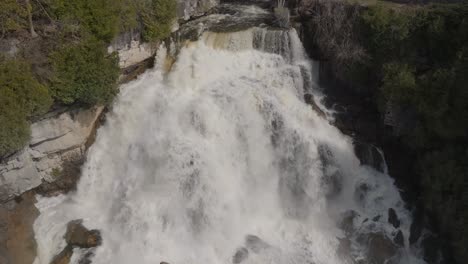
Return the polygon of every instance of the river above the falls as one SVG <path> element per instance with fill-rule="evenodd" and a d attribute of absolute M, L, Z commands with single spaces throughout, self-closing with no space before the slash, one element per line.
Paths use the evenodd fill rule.
<path fill-rule="evenodd" d="M 41 213 L 34 226 L 38 249 L 36 264 L 48 264 L 66 245 L 63 236 L 69 221 L 82 218 L 85 227 L 101 230 L 103 244 L 95 249 L 75 249 L 71 262 L 79 263 L 82 256 L 91 253 L 91 263 L 158 263 L 164 261 L 172 264 L 265 263 L 313 263 L 318 264 L 351 263 L 424 263 L 418 256 L 418 248 L 410 248 L 408 241 L 411 218 L 392 179 L 386 174 L 361 164 L 354 152 L 352 138 L 344 135 L 330 123 L 333 114 L 320 103 L 321 94 L 315 82 L 311 61 L 307 57 L 295 30 L 271 28 L 263 24 L 272 16 L 266 11 L 253 6 L 243 7 L 243 13 L 215 14 L 190 23 L 201 29 L 198 39 L 183 43 L 177 53 L 170 47 L 160 46 L 154 67 L 132 82 L 122 86 L 104 125 L 99 129 L 95 143 L 89 150 L 76 193 L 50 198 L 39 198 L 37 205 Z M 243 16 L 252 18 L 248 27 L 230 29 L 221 33 L 222 23 L 208 30 L 203 21 L 226 22 Z M 305 93 L 316 99 L 316 109 L 304 102 Z M 396 216 L 398 223 L 387 220 Z"/>

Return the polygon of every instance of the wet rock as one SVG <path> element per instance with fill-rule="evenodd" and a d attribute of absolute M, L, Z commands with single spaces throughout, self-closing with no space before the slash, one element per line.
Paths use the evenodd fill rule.
<path fill-rule="evenodd" d="M 360 203 L 364 202 L 367 196 L 369 191 L 371 190 L 371 186 L 368 184 L 364 182 L 365 183 L 360 183 L 357 187 L 354 193 L 354 197 L 356 201 Z"/>
<path fill-rule="evenodd" d="M 54 257 L 50 264 L 69 264 L 73 253 L 73 248 L 69 245 L 67 245 L 59 254 Z"/>
<path fill-rule="evenodd" d="M 343 188 L 342 184 L 343 178 L 343 177 L 341 173 L 337 168 L 333 167 L 328 167 L 324 169 L 325 171 L 324 176 L 322 179 L 323 189 L 327 198 L 331 199 L 335 197 L 339 195 Z"/>
<path fill-rule="evenodd" d="M 379 264 L 383 264 L 397 253 L 398 248 L 391 240 L 381 233 L 372 233 L 367 235 L 368 260 L 372 263 Z"/>
<path fill-rule="evenodd" d="M 247 235 L 245 241 L 245 243 L 247 248 L 255 253 L 258 253 L 263 250 L 269 247 L 269 245 L 257 236 L 253 235 Z"/>
<path fill-rule="evenodd" d="M 324 118 L 325 118 L 326 115 L 325 114 L 320 108 L 315 101 L 314 95 L 306 93 L 308 94 L 304 94 L 304 100 L 307 104 L 311 105 L 313 110 L 320 116 Z"/>
<path fill-rule="evenodd" d="M 242 247 L 237 250 L 232 259 L 232 263 L 234 264 L 238 264 L 242 262 L 246 259 L 248 258 L 249 253 L 247 249 L 248 248 Z"/>
<path fill-rule="evenodd" d="M 330 199 L 337 196 L 341 191 L 343 189 L 342 182 L 343 177 L 339 169 L 335 164 L 333 154 L 329 148 L 325 145 L 321 145 L 317 148 L 322 165 L 323 176 L 321 180 L 322 188 L 324 191 L 326 196 Z"/>
<path fill-rule="evenodd" d="M 342 219 L 338 225 L 346 234 L 350 234 L 354 232 L 355 230 L 354 224 L 354 220 L 358 215 L 358 213 L 352 210 L 345 212 Z"/>
<path fill-rule="evenodd" d="M 69 264 L 72 256 L 74 247 L 85 248 L 93 248 L 101 244 L 101 236 L 99 230 L 89 230 L 82 225 L 82 219 L 70 221 L 67 225 L 67 229 L 64 238 L 66 240 L 67 244 L 63 250 L 57 255 L 52 260 L 51 264 Z M 78 262 L 80 264 L 90 264 L 93 253 L 92 251 L 88 251 Z"/>
<path fill-rule="evenodd" d="M 92 262 L 91 258 L 95 255 L 94 254 L 93 252 L 88 252 L 79 260 L 78 264 L 91 264 Z"/>
<path fill-rule="evenodd" d="M 64 237 L 68 245 L 75 247 L 85 248 L 89 248 L 99 246 L 101 243 L 101 236 L 99 230 L 89 230 L 82 225 L 82 220 L 74 220 L 69 222 L 67 226 L 67 230 Z"/>
<path fill-rule="evenodd" d="M 354 147 L 355 153 L 358 158 L 363 165 L 367 165 L 381 172 L 384 172 L 385 167 L 384 166 L 385 162 L 383 157 L 382 155 L 376 147 L 370 144 L 364 143 L 359 141 L 355 141 L 354 143 Z"/>
<path fill-rule="evenodd" d="M 59 194 L 63 194 L 76 189 L 76 187 L 81 171 L 81 166 L 84 162 L 84 157 L 81 155 L 76 155 L 76 156 L 65 161 L 62 165 L 62 169 L 58 172 L 58 176 L 56 180 L 52 182 L 43 181 L 43 183 L 35 189 L 35 193 L 48 197 L 55 196 Z"/>
<path fill-rule="evenodd" d="M 343 239 L 338 238 L 339 242 L 339 245 L 337 249 L 337 254 L 341 259 L 345 260 L 345 263 L 354 263 L 352 262 L 351 251 L 351 242 L 349 238 L 341 238 Z"/>
<path fill-rule="evenodd" d="M 399 228 L 400 226 L 400 220 L 399 220 L 395 210 L 393 208 L 389 208 L 388 211 L 388 222 L 394 226 L 395 228 Z"/>
<path fill-rule="evenodd" d="M 372 220 L 375 222 L 379 221 L 381 217 L 381 215 L 376 215 L 378 216 L 375 216 Z"/>
<path fill-rule="evenodd" d="M 177 0 L 178 8 L 178 17 L 183 19 L 186 20 L 190 19 L 191 17 L 195 17 L 200 16 L 204 14 L 211 8 L 219 4 L 219 0 Z"/>
<path fill-rule="evenodd" d="M 394 240 L 393 240 L 395 244 L 401 247 L 405 246 L 404 245 L 404 238 L 403 234 L 401 230 L 400 229 L 394 238 Z"/>

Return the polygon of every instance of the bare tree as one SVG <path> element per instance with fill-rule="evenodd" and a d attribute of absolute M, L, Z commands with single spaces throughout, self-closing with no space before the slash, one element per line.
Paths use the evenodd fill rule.
<path fill-rule="evenodd" d="M 27 11 L 29 26 L 31 36 L 34 38 L 38 36 L 36 32 L 35 31 L 33 23 L 32 14 L 32 5 L 30 4 L 30 0 L 25 0 L 25 3 Z"/>
<path fill-rule="evenodd" d="M 302 0 L 299 8 L 301 16 L 308 18 L 311 28 L 313 28 L 313 34 L 314 41 L 323 53 L 330 59 L 334 61 L 336 65 L 344 65 L 351 61 L 356 62 L 360 62 L 367 57 L 364 48 L 358 43 L 356 33 L 355 22 L 359 13 L 359 6 L 347 4 L 342 0 Z"/>

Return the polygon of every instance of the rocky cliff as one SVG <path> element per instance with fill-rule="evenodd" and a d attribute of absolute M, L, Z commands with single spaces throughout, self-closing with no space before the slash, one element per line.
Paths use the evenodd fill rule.
<path fill-rule="evenodd" d="M 90 109 L 77 109 L 60 113 L 50 113 L 48 117 L 32 124 L 31 129 L 31 139 L 29 145 L 19 152 L 5 161 L 0 166 L 0 201 L 5 201 L 10 199 L 40 185 L 42 182 L 52 182 L 58 178 L 64 169 L 64 165 L 84 158 L 87 143 L 93 133 L 100 116 L 103 111 L 103 107 L 95 107 Z"/>
<path fill-rule="evenodd" d="M 195 17 L 200 16 L 204 14 L 210 9 L 218 4 L 219 4 L 219 0 L 177 0 L 178 4 L 178 17 L 184 20 L 187 20 L 191 18 L 191 17 Z"/>

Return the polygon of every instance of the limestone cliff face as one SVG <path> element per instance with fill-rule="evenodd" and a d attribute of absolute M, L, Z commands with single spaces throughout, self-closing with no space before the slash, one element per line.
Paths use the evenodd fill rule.
<path fill-rule="evenodd" d="M 128 32 L 123 33 L 116 37 L 109 46 L 108 49 L 109 53 L 116 52 L 119 54 L 119 65 L 123 70 L 137 64 L 154 56 L 156 51 L 157 45 L 143 42 L 141 36 L 141 32 L 139 29 L 135 29 Z M 190 18 L 204 15 L 207 11 L 219 4 L 219 0 L 177 0 L 178 7 L 177 12 L 177 16 L 178 20 L 189 20 Z M 173 30 L 177 30 L 177 24 L 175 22 Z"/>
<path fill-rule="evenodd" d="M 148 43 L 141 42 L 141 34 L 139 30 L 131 30 L 133 31 L 126 32 L 117 36 L 109 46 L 108 51 L 109 53 L 113 52 L 117 52 L 119 56 L 119 67 L 123 69 L 127 68 L 131 66 L 139 63 L 151 57 L 155 54 L 155 48 Z"/>
<path fill-rule="evenodd" d="M 8 200 L 38 186 L 43 182 L 53 182 L 63 169 L 64 163 L 84 158 L 88 140 L 93 133 L 97 121 L 103 110 L 103 107 L 95 107 L 90 109 L 81 109 L 54 114 L 31 125 L 31 139 L 28 146 L 12 157 L 0 164 L 0 202 Z"/>
<path fill-rule="evenodd" d="M 210 9 L 218 4 L 219 4 L 219 0 L 177 0 L 178 4 L 178 17 L 182 19 L 187 20 L 191 18 L 192 17 L 196 17 L 202 15 L 208 11 Z"/>

